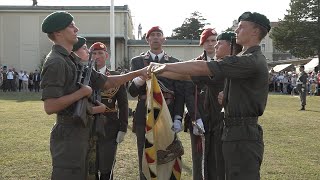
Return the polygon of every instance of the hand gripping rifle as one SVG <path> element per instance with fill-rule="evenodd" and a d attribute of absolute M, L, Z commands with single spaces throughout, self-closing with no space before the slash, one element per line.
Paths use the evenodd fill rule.
<path fill-rule="evenodd" d="M 86 127 L 88 122 L 87 112 L 91 112 L 90 111 L 88 108 L 88 98 L 86 97 L 84 97 L 82 98 L 76 102 L 75 110 L 73 114 L 73 118 L 81 121 L 83 126 Z M 90 82 L 90 79 L 93 67 L 93 63 L 94 63 L 92 59 L 92 53 L 90 53 L 89 56 L 88 66 L 85 69 L 84 65 L 79 73 L 77 84 L 80 86 L 82 85 L 86 85 L 88 86 Z"/>

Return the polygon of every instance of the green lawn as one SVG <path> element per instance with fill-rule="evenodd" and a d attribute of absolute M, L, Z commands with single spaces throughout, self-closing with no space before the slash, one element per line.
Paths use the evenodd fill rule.
<path fill-rule="evenodd" d="M 320 179 L 320 132 L 319 128 L 320 120 L 320 97 L 307 97 L 307 111 L 299 111 L 299 98 L 294 96 L 274 95 L 270 95 L 265 113 L 259 120 L 264 129 L 265 147 L 265 152 L 261 175 L 262 179 L 293 180 L 299 179 L 313 180 Z M 34 93 L 0 93 L 0 178 L 5 180 L 10 179 L 18 180 L 31 179 L 49 179 L 51 167 L 51 160 L 49 152 L 49 136 L 51 128 L 55 121 L 55 115 L 48 116 L 43 112 L 43 103 L 39 100 L 41 95 Z M 115 179 L 124 180 L 137 180 L 138 170 L 136 140 L 135 136 L 129 128 L 125 141 L 118 147 L 117 162 L 115 169 Z M 189 134 L 182 132 L 179 134 L 185 148 L 185 154 L 183 157 L 183 180 L 191 180 L 192 174 Z M 132 99 L 129 106 L 134 107 L 136 102 Z"/>

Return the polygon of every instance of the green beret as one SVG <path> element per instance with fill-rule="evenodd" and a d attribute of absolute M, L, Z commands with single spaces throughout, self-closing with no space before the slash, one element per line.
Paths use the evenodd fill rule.
<path fill-rule="evenodd" d="M 42 27 L 42 32 L 47 33 L 51 33 L 64 29 L 68 26 L 70 25 L 70 24 L 73 20 L 73 16 L 69 13 L 65 11 L 57 11 L 50 14 L 43 20 Z"/>
<path fill-rule="evenodd" d="M 266 28 L 268 32 L 269 32 L 271 28 L 269 19 L 266 16 L 259 13 L 253 12 L 254 13 L 249 12 L 245 12 L 238 18 L 238 22 L 243 21 L 248 21 L 253 22 L 260 25 L 265 28 Z"/>
<path fill-rule="evenodd" d="M 233 37 L 234 39 L 236 35 L 235 33 L 230 31 L 225 31 L 227 32 L 224 32 L 218 35 L 217 40 L 225 40 L 231 42 Z"/>
<path fill-rule="evenodd" d="M 86 38 L 79 36 L 77 36 L 78 40 L 78 42 L 77 43 L 73 45 L 73 49 L 72 50 L 73 52 L 78 50 L 79 49 L 86 43 Z"/>

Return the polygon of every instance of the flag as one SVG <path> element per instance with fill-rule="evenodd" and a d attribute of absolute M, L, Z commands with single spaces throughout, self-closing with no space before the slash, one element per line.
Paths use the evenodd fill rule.
<path fill-rule="evenodd" d="M 172 125 L 172 120 L 165 100 L 162 93 L 156 77 L 152 73 L 152 78 L 147 81 L 147 110 L 145 142 L 143 153 L 142 162 L 142 169 L 145 177 L 149 180 L 179 180 L 181 177 L 181 172 L 182 168 L 181 157 L 174 158 L 168 162 L 161 164 L 158 162 L 159 160 L 157 156 L 159 151 L 167 151 L 169 146 L 172 146 L 176 141 L 178 137 L 171 129 Z"/>

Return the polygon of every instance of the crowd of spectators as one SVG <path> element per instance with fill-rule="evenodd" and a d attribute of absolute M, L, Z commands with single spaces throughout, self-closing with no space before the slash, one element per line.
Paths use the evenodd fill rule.
<path fill-rule="evenodd" d="M 279 93 L 295 95 L 299 93 L 296 89 L 298 74 L 298 72 L 292 71 L 285 71 L 275 72 L 271 69 L 269 73 L 269 91 L 272 92 L 279 92 Z M 320 88 L 319 86 L 320 82 L 320 71 L 317 73 L 313 71 L 314 72 L 308 73 L 307 90 L 308 94 L 311 95 L 319 95 L 318 89 Z"/>
<path fill-rule="evenodd" d="M 39 92 L 40 90 L 40 83 L 41 79 L 40 74 L 37 69 L 33 72 L 29 72 L 21 70 L 18 73 L 15 68 L 9 68 L 6 66 L 1 66 L 0 69 L 0 90 L 4 92 L 18 92 L 16 91 L 23 92 Z"/>
<path fill-rule="evenodd" d="M 0 66 L 0 89 L 4 92 L 10 91 L 15 92 L 17 91 L 22 92 L 40 92 L 40 82 L 41 80 L 40 73 L 37 69 L 33 72 L 29 72 L 21 70 L 18 73 L 15 68 L 8 68 L 5 66 Z M 269 91 L 272 92 L 279 92 L 279 93 L 295 95 L 298 94 L 296 87 L 297 83 L 298 73 L 294 71 L 285 71 L 275 72 L 272 68 L 269 73 Z M 309 75 L 307 85 L 307 91 L 309 95 L 320 95 L 319 89 L 320 79 L 320 71 L 317 73 L 313 71 Z M 122 74 L 129 72 L 129 70 L 127 69 L 119 67 L 115 70 Z"/>

